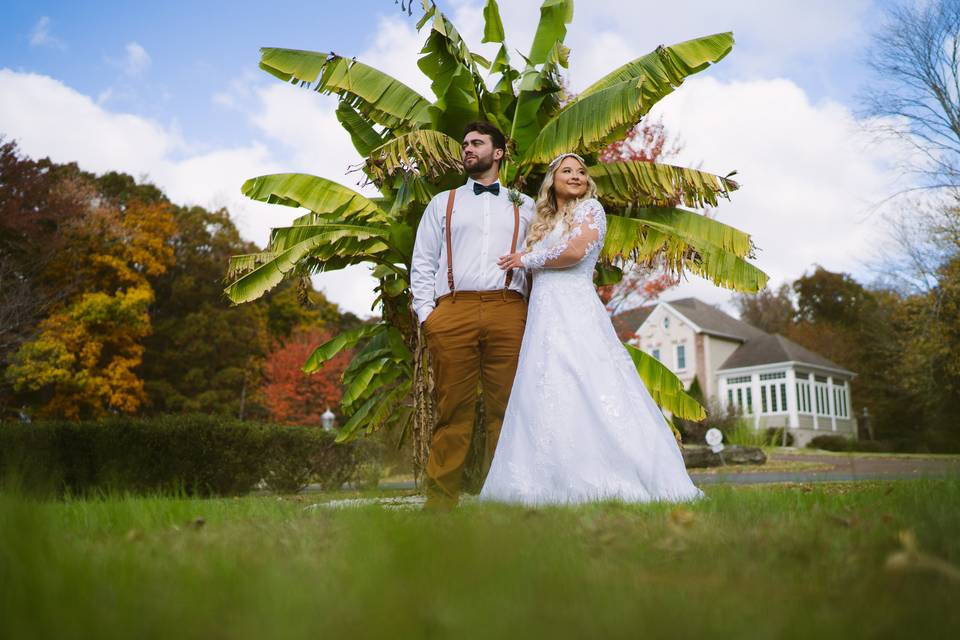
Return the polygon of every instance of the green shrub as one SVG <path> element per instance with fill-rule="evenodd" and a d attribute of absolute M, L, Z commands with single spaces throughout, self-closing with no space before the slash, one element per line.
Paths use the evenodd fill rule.
<path fill-rule="evenodd" d="M 116 418 L 100 422 L 46 421 L 28 424 L 0 424 L 0 477 L 9 480 L 14 477 L 23 490 L 42 495 L 85 494 L 98 491 L 118 491 L 138 494 L 180 492 L 190 495 L 213 496 L 246 494 L 263 480 L 272 491 L 294 492 L 315 481 L 335 488 L 351 477 L 358 463 L 355 444 L 337 445 L 334 441 L 335 434 L 315 429 L 243 422 L 203 414 L 142 419 Z"/>
<path fill-rule="evenodd" d="M 731 445 L 735 445 L 751 447 L 758 447 L 767 446 L 768 442 L 768 437 L 767 433 L 754 428 L 751 420 L 739 418 L 729 426 L 722 430 L 724 435 L 724 442 Z"/>
<path fill-rule="evenodd" d="M 855 442 L 847 437 L 836 435 L 821 435 L 811 439 L 806 446 L 809 448 L 814 448 L 831 451 L 850 451 L 854 450 Z"/>
<path fill-rule="evenodd" d="M 725 442 L 727 434 L 735 429 L 738 423 L 743 418 L 732 408 L 724 409 L 715 399 L 703 404 L 708 415 L 701 421 L 693 421 L 675 418 L 674 422 L 681 434 L 684 444 L 695 444 L 700 445 L 705 443 L 705 434 L 711 428 L 717 428 L 724 433 Z"/>
<path fill-rule="evenodd" d="M 784 444 L 784 433 L 785 429 L 782 427 L 768 427 L 765 432 L 765 446 L 792 446 L 794 443 L 794 437 L 788 428 L 786 431 L 786 441 Z"/>

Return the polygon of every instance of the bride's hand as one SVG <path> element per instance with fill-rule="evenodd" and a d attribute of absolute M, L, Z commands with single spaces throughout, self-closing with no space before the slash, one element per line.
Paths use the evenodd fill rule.
<path fill-rule="evenodd" d="M 503 271 L 511 268 L 523 268 L 523 265 L 521 261 L 521 257 L 526 252 L 518 252 L 504 255 L 499 258 L 497 264 Z"/>

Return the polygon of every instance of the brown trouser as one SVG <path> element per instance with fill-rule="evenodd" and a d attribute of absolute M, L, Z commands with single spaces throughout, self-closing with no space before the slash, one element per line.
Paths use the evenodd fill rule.
<path fill-rule="evenodd" d="M 429 503 L 457 504 L 459 496 L 464 464 L 469 450 L 475 422 L 475 408 L 479 381 L 484 394 L 486 446 L 483 471 L 489 468 L 498 440 L 504 414 L 516 371 L 519 353 L 526 320 L 527 303 L 519 293 L 503 290 L 483 292 L 466 291 L 442 297 L 423 325 L 434 369 L 437 398 L 437 423 L 432 439 L 426 470 L 426 490 Z"/>

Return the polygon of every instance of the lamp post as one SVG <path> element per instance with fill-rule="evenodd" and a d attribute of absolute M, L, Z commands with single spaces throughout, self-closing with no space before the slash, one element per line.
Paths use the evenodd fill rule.
<path fill-rule="evenodd" d="M 335 424 L 336 417 L 334 413 L 328 407 L 325 412 L 321 416 L 321 421 L 322 427 L 325 431 L 329 431 L 333 429 Z"/>

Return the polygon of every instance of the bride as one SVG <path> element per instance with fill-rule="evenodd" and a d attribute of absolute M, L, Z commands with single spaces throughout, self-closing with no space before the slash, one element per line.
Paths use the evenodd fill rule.
<path fill-rule="evenodd" d="M 613 499 L 632 502 L 692 500 L 704 495 L 690 480 L 674 435 L 637 373 L 630 356 L 618 338 L 593 283 L 593 271 L 604 240 L 607 219 L 596 197 L 596 188 L 581 157 L 569 152 L 552 161 L 540 190 L 525 250 L 499 258 L 500 268 L 527 268 L 534 276 L 518 367 L 504 418 L 500 439 L 479 499 L 536 505 Z"/>

